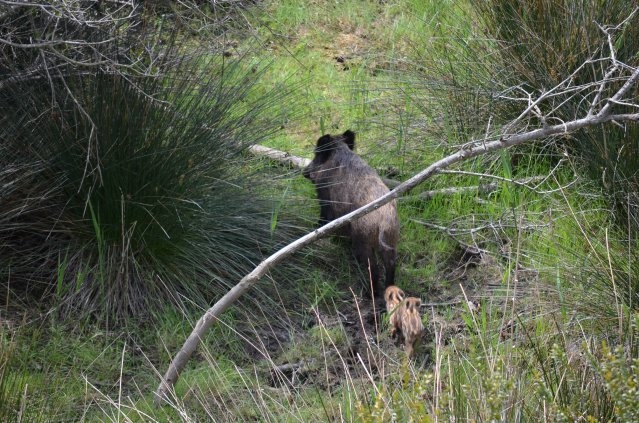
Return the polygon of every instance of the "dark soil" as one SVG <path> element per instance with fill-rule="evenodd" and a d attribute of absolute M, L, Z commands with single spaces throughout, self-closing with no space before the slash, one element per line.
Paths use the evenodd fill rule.
<path fill-rule="evenodd" d="M 397 346 L 388 333 L 384 305 L 366 298 L 350 296 L 329 309 L 309 309 L 307 321 L 292 322 L 297 328 L 282 324 L 275 326 L 271 324 L 255 331 L 259 339 L 259 343 L 247 344 L 247 353 L 256 360 L 264 360 L 266 376 L 271 386 L 295 388 L 311 386 L 324 390 L 332 391 L 346 380 L 371 379 L 379 380 L 389 360 L 400 362 L 405 358 L 402 346 Z M 479 250 L 471 250 L 460 247 L 458 253 L 445 265 L 446 279 L 454 282 L 447 287 L 435 286 L 420 292 L 408 292 L 407 294 L 421 297 L 423 302 L 422 312 L 427 315 L 427 324 L 416 355 L 413 359 L 416 366 L 426 368 L 431 364 L 432 352 L 437 341 L 446 346 L 454 337 L 463 337 L 469 329 L 461 316 L 472 308 L 477 314 L 483 302 L 506 301 L 506 297 L 500 294 L 502 277 L 506 262 Z M 344 338 L 329 344 L 319 345 L 317 339 L 310 334 L 313 329 L 342 334 Z M 518 269 L 520 289 L 532 285 L 537 276 L 535 272 Z"/>

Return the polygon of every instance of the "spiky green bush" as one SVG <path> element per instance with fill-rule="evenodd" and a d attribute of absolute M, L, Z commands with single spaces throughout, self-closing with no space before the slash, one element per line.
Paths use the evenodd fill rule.
<path fill-rule="evenodd" d="M 282 86 L 258 94 L 252 89 L 263 68 L 246 57 L 229 63 L 203 55 L 196 59 L 174 56 L 164 62 L 172 67 L 160 76 L 130 78 L 97 70 L 88 75 L 71 75 L 59 83 L 20 84 L 1 91 L 3 108 L 2 130 L 0 229 L 0 269 L 4 295 L 9 289 L 60 298 L 64 312 L 81 311 L 118 319 L 128 316 L 145 316 L 162 304 L 192 302 L 204 306 L 237 280 L 287 236 L 281 224 L 273 232 L 272 207 L 260 197 L 260 178 L 244 151 L 249 144 L 257 143 L 279 128 L 284 115 L 293 107 Z"/>

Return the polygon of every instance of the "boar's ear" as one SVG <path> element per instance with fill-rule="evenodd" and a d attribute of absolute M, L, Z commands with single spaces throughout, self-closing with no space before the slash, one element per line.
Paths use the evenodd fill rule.
<path fill-rule="evenodd" d="M 355 134 L 352 130 L 348 130 L 343 133 L 343 139 L 345 143 L 346 143 L 350 150 L 354 150 L 355 144 Z"/>
<path fill-rule="evenodd" d="M 334 148 L 332 135 L 326 134 L 319 138 L 316 145 L 315 152 L 315 160 L 319 162 L 318 165 L 324 162 L 328 159 L 331 153 Z"/>
<path fill-rule="evenodd" d="M 326 149 L 327 146 L 332 142 L 332 138 L 330 134 L 326 134 L 319 138 L 317 141 L 316 147 L 319 149 Z"/>

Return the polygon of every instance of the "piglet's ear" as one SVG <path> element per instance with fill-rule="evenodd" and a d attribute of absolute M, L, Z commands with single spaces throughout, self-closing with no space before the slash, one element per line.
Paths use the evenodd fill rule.
<path fill-rule="evenodd" d="M 350 150 L 354 150 L 355 144 L 355 134 L 352 130 L 348 130 L 343 133 L 343 139 L 345 143 L 346 143 Z"/>

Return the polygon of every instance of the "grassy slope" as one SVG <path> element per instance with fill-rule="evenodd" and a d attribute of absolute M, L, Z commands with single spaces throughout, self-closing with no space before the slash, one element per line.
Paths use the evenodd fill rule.
<path fill-rule="evenodd" d="M 164 369 L 198 317 L 167 311 L 159 325 L 125 333 L 108 333 L 89 327 L 74 332 L 63 323 L 49 322 L 42 326 L 0 318 L 0 380 L 5 386 L 5 402 L 25 411 L 25 421 L 74 419 L 124 421 L 219 419 L 242 421 L 260 419 L 303 421 L 362 417 L 367 421 L 385 421 L 392 411 L 402 420 L 409 413 L 427 420 L 437 414 L 464 416 L 471 412 L 478 419 L 531 419 L 538 405 L 546 401 L 550 421 L 563 413 L 573 417 L 580 411 L 579 402 L 598 389 L 592 372 L 567 365 L 577 359 L 565 353 L 595 339 L 588 335 L 572 336 L 573 303 L 566 293 L 565 265 L 573 260 L 563 252 L 587 249 L 572 216 L 586 213 L 593 227 L 607 223 L 605 217 L 593 212 L 599 205 L 567 192 L 539 193 L 505 184 L 490 196 L 451 195 L 427 201 L 408 197 L 400 202 L 402 229 L 398 283 L 413 294 L 442 305 L 426 310 L 429 335 L 415 363 L 407 366 L 398 350 L 381 335 L 372 343 L 353 344 L 359 319 L 346 283 L 358 277 L 347 259 L 340 258 L 343 246 L 327 240 L 319 249 L 338 262 L 331 272 L 309 265 L 308 273 L 300 275 L 300 300 L 281 292 L 280 303 L 290 310 L 284 317 L 286 337 L 275 319 L 254 310 L 254 322 L 241 322 L 230 313 L 216 326 L 178 383 L 175 405 L 154 410 L 150 394 Z M 259 58 L 274 60 L 265 84 L 302 84 L 305 108 L 302 120 L 285 123 L 281 135 L 269 141 L 270 146 L 308 157 L 319 134 L 353 129 L 359 133 L 359 152 L 382 173 L 390 167 L 403 179 L 447 152 L 453 139 L 430 139 L 423 130 L 429 123 L 418 110 L 432 100 L 415 93 L 401 73 L 428 42 L 437 22 L 455 22 L 451 1 L 362 2 L 300 1 L 273 1 L 254 24 L 264 47 Z M 283 205 L 312 202 L 313 188 L 297 173 L 283 179 Z M 247 345 L 261 343 L 275 364 L 302 364 L 299 370 L 284 374 L 294 380 L 295 390 L 269 370 L 269 359 L 254 361 Z M 508 176 L 512 173 L 510 152 L 498 157 L 466 164 L 464 170 Z M 517 170 L 516 178 L 548 174 L 550 164 L 524 156 Z M 431 180 L 424 189 L 477 184 L 478 177 L 447 175 Z M 482 312 L 473 315 L 464 307 L 464 294 L 482 302 Z M 495 254 L 479 256 L 461 248 L 459 243 L 476 243 Z M 523 324 L 519 336 L 509 338 L 510 319 Z M 357 347 L 365 366 L 342 354 Z M 568 168 L 557 173 L 559 180 L 572 177 Z M 265 333 L 264 320 L 274 323 L 272 333 Z M 308 321 L 317 322 L 310 330 L 301 330 Z M 557 187 L 551 180 L 539 191 Z M 449 234 L 431 225 L 455 229 Z M 313 207 L 304 210 L 312 221 Z M 551 345 L 559 345 L 556 351 L 546 351 Z"/>

